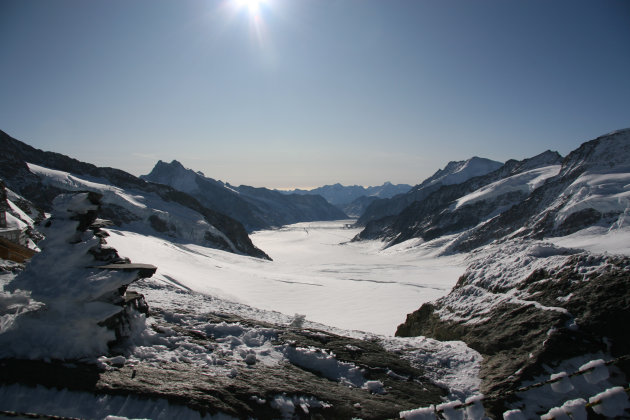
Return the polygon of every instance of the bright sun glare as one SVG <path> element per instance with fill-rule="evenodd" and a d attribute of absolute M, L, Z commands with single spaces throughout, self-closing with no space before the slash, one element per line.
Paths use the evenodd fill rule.
<path fill-rule="evenodd" d="M 236 0 L 240 7 L 247 7 L 250 13 L 254 14 L 259 12 L 260 8 L 260 5 L 266 1 L 264 0 Z"/>

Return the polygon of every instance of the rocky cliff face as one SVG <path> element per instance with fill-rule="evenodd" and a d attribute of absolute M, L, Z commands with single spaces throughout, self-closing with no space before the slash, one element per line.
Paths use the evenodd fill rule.
<path fill-rule="evenodd" d="M 169 185 L 178 190 L 188 193 L 196 198 L 207 207 L 230 216 L 239 221 L 250 231 L 280 226 L 300 222 L 322 220 L 334 220 L 343 219 L 347 217 L 344 213 L 318 196 L 304 196 L 293 194 L 289 195 L 263 188 L 257 188 L 246 186 L 234 186 L 206 177 L 201 173 L 184 168 L 178 161 L 167 163 L 159 161 L 150 173 L 140 178 L 155 183 Z"/>
<path fill-rule="evenodd" d="M 194 198 L 169 186 L 150 183 L 118 169 L 97 167 L 57 153 L 41 151 L 15 139 L 0 130 L 0 147 L 3 151 L 0 161 L 0 176 L 11 189 L 44 210 L 49 211 L 56 196 L 67 191 L 92 190 L 105 194 L 101 213 L 116 225 L 138 230 L 150 228 L 152 233 L 194 241 L 226 250 L 264 258 L 269 257 L 253 245 L 244 227 L 238 221 L 204 206 Z M 202 224 L 194 228 L 184 228 L 196 218 Z M 126 197 L 141 196 L 144 203 L 135 203 Z M 41 169 L 35 170 L 27 164 L 33 164 Z"/>
<path fill-rule="evenodd" d="M 449 162 L 445 168 L 438 171 L 430 177 L 404 194 L 399 194 L 388 199 L 383 199 L 377 200 L 370 204 L 358 220 L 356 225 L 365 226 L 371 221 L 390 216 L 394 216 L 400 213 L 408 206 L 416 201 L 420 202 L 436 191 L 442 186 L 446 185 L 461 184 L 469 179 L 487 174 L 501 167 L 502 163 L 483 158 L 474 157 L 465 161 L 455 161 Z"/>

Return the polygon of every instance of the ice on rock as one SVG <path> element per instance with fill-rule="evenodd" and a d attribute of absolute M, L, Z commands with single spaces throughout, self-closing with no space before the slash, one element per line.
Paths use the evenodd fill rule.
<path fill-rule="evenodd" d="M 527 420 L 525 416 L 521 410 L 517 409 L 512 409 L 514 410 L 509 410 L 503 413 L 503 419 L 506 420 Z"/>
<path fill-rule="evenodd" d="M 334 355 L 315 348 L 311 348 L 293 347 L 287 344 L 284 348 L 284 356 L 293 364 L 317 372 L 329 379 L 334 380 L 346 385 L 356 387 L 362 387 L 366 382 L 364 378 L 362 370 L 354 364 L 337 360 Z"/>
<path fill-rule="evenodd" d="M 570 415 L 573 420 L 587 420 L 588 417 L 586 409 L 586 401 L 580 398 L 579 399 L 571 400 L 564 403 L 562 407 L 565 412 Z"/>
<path fill-rule="evenodd" d="M 477 395 L 466 398 L 465 403 L 471 405 L 467 405 L 466 409 L 466 413 L 467 419 L 472 420 L 482 420 L 485 416 L 485 410 L 483 406 L 483 401 L 484 395 Z"/>
<path fill-rule="evenodd" d="M 290 419 L 295 418 L 294 413 L 299 417 L 295 412 L 298 407 L 304 414 L 309 415 L 309 408 L 328 408 L 332 406 L 326 402 L 320 401 L 313 397 L 297 396 L 290 397 L 283 394 L 275 397 L 271 402 L 271 407 L 281 412 L 282 419 Z"/>
<path fill-rule="evenodd" d="M 370 393 L 375 394 L 385 394 L 384 386 L 382 382 L 378 380 L 373 380 L 371 381 L 366 381 L 364 384 L 362 388 L 367 389 Z"/>
<path fill-rule="evenodd" d="M 596 359 L 598 360 L 593 360 L 579 367 L 579 372 L 585 372 L 583 375 L 586 381 L 592 384 L 595 384 L 607 379 L 609 376 L 609 372 L 607 367 L 603 359 Z"/>
<path fill-rule="evenodd" d="M 574 387 L 569 378 L 566 372 L 559 372 L 551 375 L 550 380 L 556 380 L 556 382 L 551 383 L 551 387 L 554 392 L 559 393 L 565 393 L 569 392 L 574 389 Z"/>
<path fill-rule="evenodd" d="M 447 420 L 464 420 L 464 416 L 465 410 L 461 407 L 462 403 L 458 400 L 454 400 L 456 401 L 452 401 L 438 405 L 436 408 L 437 410 L 442 412 L 443 417 Z"/>
<path fill-rule="evenodd" d="M 419 408 L 400 412 L 399 415 L 401 419 L 412 420 L 434 420 L 437 418 L 435 412 L 435 408 L 432 404 L 431 406 L 423 408 Z"/>
<path fill-rule="evenodd" d="M 630 409 L 630 404 L 625 389 L 619 386 L 619 387 L 610 388 L 590 398 L 589 399 L 589 403 L 593 404 L 592 407 L 596 413 L 607 417 L 619 417 L 627 415 L 629 414 L 625 411 Z"/>
<path fill-rule="evenodd" d="M 571 417 L 567 414 L 563 408 L 559 407 L 557 407 L 550 409 L 547 413 L 541 416 L 541 420 L 571 420 Z"/>

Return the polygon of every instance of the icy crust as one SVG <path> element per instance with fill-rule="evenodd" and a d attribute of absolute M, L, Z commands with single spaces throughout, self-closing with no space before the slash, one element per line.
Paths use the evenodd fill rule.
<path fill-rule="evenodd" d="M 469 323 L 480 323 L 486 321 L 494 308 L 503 303 L 529 304 L 541 309 L 566 313 L 567 311 L 560 307 L 544 306 L 536 302 L 526 300 L 531 296 L 526 292 L 519 290 L 517 286 L 525 280 L 536 270 L 551 267 L 559 267 L 565 264 L 571 256 L 583 251 L 576 249 L 559 247 L 550 243 L 527 240 L 514 240 L 478 249 L 469 255 L 469 265 L 456 287 L 447 295 L 436 302 L 439 308 L 436 312 L 442 320 Z M 586 275 L 589 267 L 584 267 Z"/>
<path fill-rule="evenodd" d="M 160 232 L 196 243 L 207 243 L 207 236 L 209 235 L 218 239 L 228 245 L 232 252 L 239 253 L 233 242 L 221 231 L 206 221 L 202 215 L 188 208 L 172 202 L 166 202 L 156 195 L 140 191 L 127 190 L 110 185 L 103 179 L 85 179 L 63 171 L 55 170 L 29 163 L 29 170 L 40 177 L 44 183 L 66 190 L 75 191 L 94 191 L 103 195 L 102 204 L 111 205 L 129 212 L 125 226 L 130 229 L 139 232 L 155 234 L 156 227 Z"/>
<path fill-rule="evenodd" d="M 46 239 L 40 243 L 42 252 L 34 256 L 26 269 L 4 288 L 1 298 L 7 309 L 3 311 L 0 335 L 0 357 L 12 357 L 33 359 L 52 358 L 62 359 L 87 357 L 107 353 L 109 342 L 115 339 L 114 332 L 97 324 L 124 310 L 119 306 L 108 302 L 109 296 L 121 287 L 129 284 L 137 278 L 137 272 L 106 271 L 91 267 L 104 263 L 96 261 L 90 251 L 100 246 L 100 240 L 89 230 L 79 232 L 77 216 L 96 210 L 97 206 L 88 200 L 88 192 L 74 195 L 60 195 L 55 200 L 52 215 L 43 228 Z"/>

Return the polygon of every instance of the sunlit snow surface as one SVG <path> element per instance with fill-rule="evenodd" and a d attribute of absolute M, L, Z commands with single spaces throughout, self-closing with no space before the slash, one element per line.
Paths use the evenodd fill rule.
<path fill-rule="evenodd" d="M 187 289 L 243 303 L 260 309 L 277 311 L 290 315 L 297 313 L 307 315 L 305 319 L 348 330 L 357 330 L 386 335 L 393 335 L 397 326 L 405 320 L 405 315 L 418 309 L 422 303 L 434 300 L 448 293 L 464 270 L 463 256 L 437 257 L 438 247 L 425 244 L 420 247 L 397 247 L 383 250 L 380 242 L 348 242 L 358 233 L 358 229 L 344 229 L 345 221 L 300 223 L 277 230 L 255 232 L 251 236 L 254 244 L 269 254 L 274 261 L 267 261 L 223 252 L 195 245 L 176 244 L 160 239 L 124 231 L 112 230 L 107 242 L 132 261 L 154 264 L 158 267 L 155 279 Z"/>

